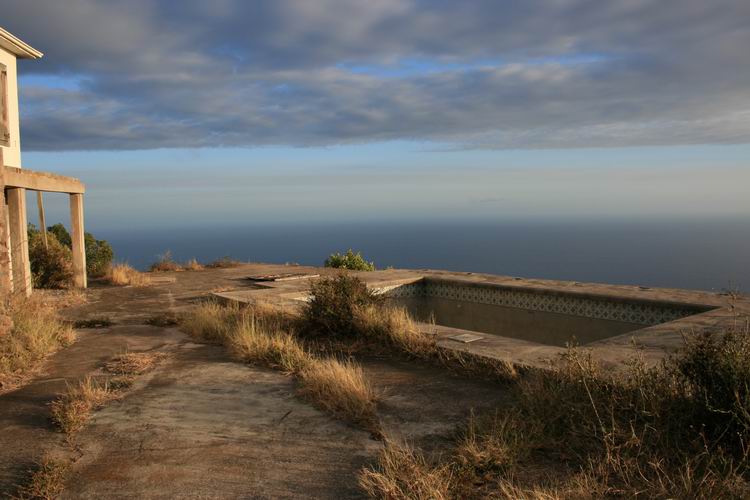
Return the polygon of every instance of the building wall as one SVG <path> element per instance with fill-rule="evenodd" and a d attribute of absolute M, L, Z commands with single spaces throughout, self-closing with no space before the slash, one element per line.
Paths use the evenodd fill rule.
<path fill-rule="evenodd" d="M 4 64 L 7 68 L 8 99 L 9 109 L 8 113 L 10 133 L 10 146 L 1 146 L 5 165 L 21 168 L 20 141 L 20 129 L 19 120 L 18 97 L 17 72 L 16 56 L 0 47 L 0 63 Z"/>

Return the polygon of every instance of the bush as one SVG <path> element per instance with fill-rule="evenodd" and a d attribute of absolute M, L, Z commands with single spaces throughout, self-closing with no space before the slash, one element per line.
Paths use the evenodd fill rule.
<path fill-rule="evenodd" d="M 52 234 L 56 237 L 58 241 L 69 248 L 72 248 L 72 239 L 68 231 L 63 224 L 58 223 L 47 228 L 48 233 Z"/>
<path fill-rule="evenodd" d="M 70 249 L 59 242 L 53 234 L 47 233 L 47 246 L 44 245 L 42 234 L 38 231 L 33 233 L 29 241 L 29 253 L 33 284 L 34 288 L 45 288 L 62 289 L 69 288 L 72 284 L 73 279 L 72 258 Z"/>
<path fill-rule="evenodd" d="M 87 274 L 92 277 L 102 277 L 106 275 L 111 266 L 114 255 L 111 245 L 106 240 L 98 240 L 90 233 L 86 232 L 84 235 L 86 256 L 86 260 Z"/>
<path fill-rule="evenodd" d="M 355 337 L 361 334 L 354 320 L 357 311 L 379 302 L 379 298 L 367 286 L 363 281 L 355 277 L 343 273 L 333 277 L 323 278 L 311 284 L 311 297 L 303 312 L 305 333 L 311 334 L 328 335 L 336 337 Z"/>
<path fill-rule="evenodd" d="M 690 395 L 693 402 L 692 424 L 704 432 L 709 441 L 732 448 L 737 454 L 743 450 L 735 448 L 742 443 L 748 443 L 750 439 L 750 336 L 748 331 L 731 330 L 723 335 L 705 334 L 689 338 L 682 355 L 671 360 L 670 365 L 681 384 L 685 393 Z"/>
<path fill-rule="evenodd" d="M 360 252 L 354 253 L 352 249 L 348 249 L 346 253 L 342 254 L 338 253 L 331 254 L 326 260 L 324 264 L 325 267 L 344 269 L 362 271 L 375 271 L 375 263 L 366 261 L 362 256 Z"/>
<path fill-rule="evenodd" d="M 86 258 L 87 275 L 95 278 L 105 276 L 108 272 L 114 257 L 114 253 L 110 244 L 105 240 L 98 240 L 90 232 L 84 232 L 84 242 Z M 63 224 L 57 223 L 47 228 L 47 234 L 55 237 L 57 241 L 69 249 L 72 249 L 72 239 L 68 231 Z M 38 232 L 33 224 L 29 224 L 29 239 Z"/>

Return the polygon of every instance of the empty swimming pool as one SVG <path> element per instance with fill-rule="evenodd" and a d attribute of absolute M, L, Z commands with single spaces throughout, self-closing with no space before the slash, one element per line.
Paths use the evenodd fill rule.
<path fill-rule="evenodd" d="M 405 307 L 417 320 L 459 329 L 519 339 L 547 345 L 564 346 L 568 343 L 583 345 L 709 310 L 704 307 L 656 301 L 638 300 L 578 293 L 570 293 L 532 288 L 504 286 L 495 284 L 471 283 L 439 278 L 425 278 L 417 282 L 379 289 L 392 303 Z"/>

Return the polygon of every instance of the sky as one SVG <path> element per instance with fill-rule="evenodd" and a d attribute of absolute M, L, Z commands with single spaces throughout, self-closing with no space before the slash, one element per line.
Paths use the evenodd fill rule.
<path fill-rule="evenodd" d="M 745 0 L 532 0 L 521 2 L 490 0 L 258 0 L 181 1 L 4 0 L 2 26 L 45 53 L 41 61 L 20 61 L 23 166 L 77 176 L 87 184 L 88 227 L 150 227 L 207 224 L 353 221 L 411 217 L 415 219 L 603 217 L 745 216 L 750 213 L 750 50 L 750 3 Z M 52 213 L 65 201 L 50 197 Z"/>

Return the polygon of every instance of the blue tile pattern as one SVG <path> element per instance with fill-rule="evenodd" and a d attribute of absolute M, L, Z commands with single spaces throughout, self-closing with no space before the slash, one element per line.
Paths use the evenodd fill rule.
<path fill-rule="evenodd" d="M 497 286 L 481 286 L 443 281 L 426 280 L 421 282 L 379 288 L 378 292 L 392 298 L 415 297 L 432 297 L 554 313 L 633 323 L 647 326 L 668 322 L 701 312 L 688 306 L 673 306 L 665 304 L 631 301 L 617 301 L 604 298 L 587 297 L 548 291 L 533 291 Z"/>

